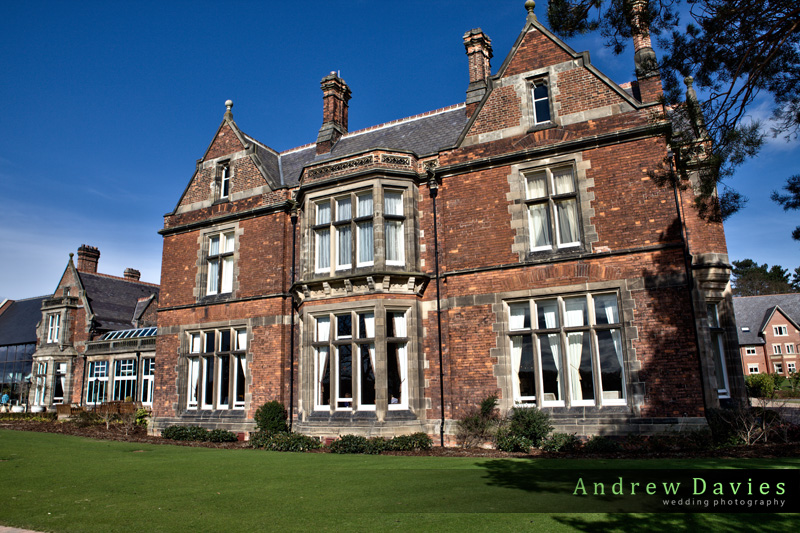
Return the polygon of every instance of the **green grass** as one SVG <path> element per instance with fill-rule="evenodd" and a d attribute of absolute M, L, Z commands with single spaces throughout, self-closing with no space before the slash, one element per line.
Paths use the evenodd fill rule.
<path fill-rule="evenodd" d="M 243 450 L 222 450 L 100 441 L 51 434 L 0 430 L 0 475 L 3 496 L 0 505 L 0 524 L 44 531 L 72 532 L 157 531 L 522 531 L 624 531 L 636 529 L 671 532 L 689 529 L 745 531 L 758 526 L 760 531 L 790 530 L 795 520 L 788 515 L 711 515 L 545 514 L 551 497 L 546 480 L 564 473 L 593 469 L 758 468 L 800 468 L 800 459 L 758 460 L 533 460 L 299 454 Z"/>

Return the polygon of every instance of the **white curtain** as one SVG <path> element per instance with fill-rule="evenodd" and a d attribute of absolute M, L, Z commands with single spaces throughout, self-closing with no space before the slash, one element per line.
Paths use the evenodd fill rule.
<path fill-rule="evenodd" d="M 209 255 L 211 256 L 218 255 L 220 251 L 220 237 L 221 236 L 217 235 L 209 238 Z"/>
<path fill-rule="evenodd" d="M 225 241 L 224 244 L 224 252 L 233 252 L 235 243 L 234 233 L 228 233 L 223 236 Z"/>
<path fill-rule="evenodd" d="M 394 328 L 395 337 L 407 337 L 406 328 L 405 313 L 399 312 L 394 312 L 396 313 L 391 313 L 393 322 Z"/>
<path fill-rule="evenodd" d="M 331 213 L 330 204 L 327 200 L 323 203 L 317 204 L 317 212 L 316 223 L 317 225 L 324 224 L 329 224 L 331 220 Z"/>
<path fill-rule="evenodd" d="M 329 340 L 330 327 L 330 317 L 321 317 L 316 319 L 317 329 L 317 336 L 316 341 L 320 342 L 324 342 Z"/>
<path fill-rule="evenodd" d="M 561 169 L 553 171 L 553 177 L 555 194 L 564 194 L 574 192 L 574 183 L 572 177 L 572 169 Z"/>
<path fill-rule="evenodd" d="M 322 229 L 316 231 L 317 239 L 317 269 L 326 269 L 330 267 L 330 228 Z"/>
<path fill-rule="evenodd" d="M 247 350 L 247 330 L 237 330 L 236 335 L 236 350 Z"/>
<path fill-rule="evenodd" d="M 511 336 L 511 352 L 512 374 L 512 398 L 518 400 L 521 394 L 520 389 L 520 384 L 519 373 L 522 353 L 523 341 L 523 336 Z"/>
<path fill-rule="evenodd" d="M 348 196 L 347 198 L 341 198 L 336 201 L 337 205 L 336 217 L 336 221 L 348 220 L 352 218 L 352 213 L 351 200 Z"/>
<path fill-rule="evenodd" d="M 232 292 L 233 266 L 233 257 L 223 257 L 222 274 L 222 286 L 220 292 L 223 293 L 228 293 Z"/>
<path fill-rule="evenodd" d="M 538 316 L 544 318 L 544 324 L 539 323 L 537 327 L 550 329 L 558 327 L 557 318 L 557 300 L 550 300 L 548 301 L 538 301 L 537 306 Z"/>
<path fill-rule="evenodd" d="M 220 259 L 208 260 L 208 279 L 207 294 L 215 294 L 218 292 L 219 260 Z"/>
<path fill-rule="evenodd" d="M 538 173 L 527 178 L 527 199 L 534 199 L 546 197 L 546 177 L 544 173 Z"/>
<path fill-rule="evenodd" d="M 376 368 L 375 351 L 375 346 L 372 342 L 369 345 L 369 354 L 373 372 L 374 373 Z"/>
<path fill-rule="evenodd" d="M 398 220 L 385 220 L 386 254 L 386 260 L 393 262 L 403 262 L 403 222 Z"/>
<path fill-rule="evenodd" d="M 200 334 L 196 333 L 197 334 L 191 334 L 190 339 L 190 353 L 199 353 L 201 350 L 201 338 Z"/>
<path fill-rule="evenodd" d="M 529 206 L 529 215 L 528 219 L 529 227 L 529 231 L 531 242 L 531 247 L 534 248 L 551 245 L 550 229 L 548 206 L 546 203 L 542 203 Z"/>
<path fill-rule="evenodd" d="M 366 194 L 357 196 L 357 201 L 358 205 L 357 210 L 357 217 L 370 216 L 373 214 L 373 203 L 372 194 Z"/>
<path fill-rule="evenodd" d="M 366 338 L 375 338 L 375 328 L 374 313 L 364 313 L 365 320 Z"/>
<path fill-rule="evenodd" d="M 373 228 L 372 220 L 368 222 L 360 222 L 357 227 L 358 235 L 358 263 L 360 264 L 372 262 L 374 257 Z"/>
<path fill-rule="evenodd" d="M 329 358 L 329 347 L 319 347 L 317 354 L 317 375 L 316 379 L 317 389 L 317 402 L 321 405 L 329 405 L 323 402 L 324 400 L 322 395 L 323 387 L 322 381 L 325 373 L 325 369 Z"/>
<path fill-rule="evenodd" d="M 571 327 L 582 326 L 586 325 L 585 321 L 586 307 L 586 300 L 583 296 L 578 298 L 570 298 L 564 299 L 565 311 L 565 327 Z"/>
<path fill-rule="evenodd" d="M 529 312 L 529 304 L 526 302 L 522 304 L 513 304 L 509 306 L 509 311 L 510 315 L 509 326 L 510 330 L 518 330 L 526 328 L 526 319 Z"/>
<path fill-rule="evenodd" d="M 551 334 L 546 337 L 554 360 L 554 364 L 557 372 L 557 400 L 561 400 L 562 388 L 561 382 L 562 378 L 561 362 L 559 336 L 558 334 Z"/>
<path fill-rule="evenodd" d="M 572 400 L 582 400 L 581 380 L 579 371 L 580 367 L 584 332 L 568 333 L 568 354 L 570 374 L 570 387 Z"/>
<path fill-rule="evenodd" d="M 576 199 L 570 199 L 557 202 L 556 209 L 558 214 L 559 232 L 560 244 L 574 243 L 579 241 L 577 210 Z"/>
<path fill-rule="evenodd" d="M 347 225 L 348 226 L 341 226 L 337 228 L 337 240 L 338 247 L 337 262 L 337 266 L 347 266 L 351 265 L 352 249 L 351 226 Z M 349 207 L 349 201 L 348 203 L 348 209 Z"/>
<path fill-rule="evenodd" d="M 396 215 L 403 216 L 402 193 L 398 191 L 385 191 L 384 195 L 385 209 L 385 213 L 391 215 Z"/>
<path fill-rule="evenodd" d="M 197 402 L 199 371 L 199 358 L 191 358 L 189 361 L 189 389 L 188 393 L 189 399 L 189 405 L 196 406 Z"/>
<path fill-rule="evenodd" d="M 619 323 L 619 316 L 616 296 L 612 294 L 603 294 L 594 296 L 595 313 L 597 322 L 599 323 L 614 324 Z M 623 362 L 620 330 L 615 329 L 610 331 L 612 338 L 617 359 L 621 369 Z"/>

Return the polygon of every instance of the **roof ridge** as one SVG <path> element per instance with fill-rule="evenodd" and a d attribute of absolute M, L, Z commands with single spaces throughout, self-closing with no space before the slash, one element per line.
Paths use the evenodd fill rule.
<path fill-rule="evenodd" d="M 127 282 L 142 285 L 152 286 L 153 287 L 160 288 L 161 285 L 137 280 L 133 280 L 118 276 L 107 274 L 95 272 L 78 272 L 82 275 L 93 275 Z"/>
<path fill-rule="evenodd" d="M 386 127 L 422 118 L 465 107 L 466 104 L 462 102 L 422 113 L 367 127 L 344 134 L 342 138 L 354 136 Z M 312 147 L 317 143 L 309 143 L 280 152 L 280 156 Z"/>
<path fill-rule="evenodd" d="M 19 299 L 7 298 L 8 302 L 16 303 L 34 300 L 39 299 L 43 299 L 52 297 L 52 293 L 50 294 L 40 296 L 30 297 Z"/>
<path fill-rule="evenodd" d="M 792 295 L 800 296 L 800 292 L 791 292 L 789 293 L 780 293 L 760 295 L 733 296 L 735 297 L 732 298 L 756 298 L 772 296 L 794 296 Z"/>

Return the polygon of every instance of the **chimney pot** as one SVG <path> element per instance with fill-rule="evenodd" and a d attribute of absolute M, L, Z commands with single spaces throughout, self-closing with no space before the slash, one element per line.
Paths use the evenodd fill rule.
<path fill-rule="evenodd" d="M 348 131 L 348 103 L 351 97 L 351 91 L 347 84 L 336 72 L 332 72 L 322 79 L 320 85 L 323 92 L 323 123 L 318 134 L 316 154 L 322 154 L 329 153 L 338 139 Z"/>
<path fill-rule="evenodd" d="M 130 280 L 135 281 L 139 281 L 141 276 L 140 271 L 137 270 L 132 268 L 126 268 L 124 272 L 124 278 Z"/>
<path fill-rule="evenodd" d="M 479 27 L 464 33 L 463 42 L 468 56 L 469 76 L 470 82 L 467 91 L 466 103 L 468 116 L 472 115 L 488 88 L 488 79 L 491 74 L 491 66 L 490 61 L 492 54 L 491 40 Z"/>
<path fill-rule="evenodd" d="M 97 267 L 100 255 L 98 248 L 83 244 L 78 250 L 78 259 L 77 270 L 81 272 L 92 273 L 97 273 Z"/>

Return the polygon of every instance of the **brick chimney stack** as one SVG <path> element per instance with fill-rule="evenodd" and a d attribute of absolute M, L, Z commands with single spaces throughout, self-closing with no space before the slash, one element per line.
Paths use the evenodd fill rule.
<path fill-rule="evenodd" d="M 126 268 L 124 272 L 124 278 L 128 280 L 135 281 L 139 281 L 141 276 L 140 271 L 137 270 L 132 268 Z"/>
<path fill-rule="evenodd" d="M 81 272 L 92 273 L 97 273 L 97 267 L 100 255 L 98 248 L 83 244 L 78 250 L 78 257 L 77 270 Z"/>
<path fill-rule="evenodd" d="M 466 106 L 467 116 L 471 116 L 488 89 L 488 79 L 491 74 L 491 67 L 490 62 L 492 55 L 491 39 L 479 28 L 466 32 L 463 37 L 464 45 L 468 56 L 469 76 L 470 82 L 467 91 Z"/>
<path fill-rule="evenodd" d="M 645 103 L 657 102 L 663 93 L 658 64 L 652 45 L 647 21 L 642 19 L 642 15 L 646 13 L 648 6 L 648 0 L 634 0 L 632 7 L 632 33 L 635 54 L 634 59 L 641 101 Z"/>
<path fill-rule="evenodd" d="M 323 92 L 323 123 L 318 135 L 316 151 L 317 155 L 329 153 L 335 144 L 348 130 L 348 103 L 351 97 L 351 91 L 345 81 L 338 76 L 336 72 L 332 72 L 321 80 L 321 88 Z"/>

